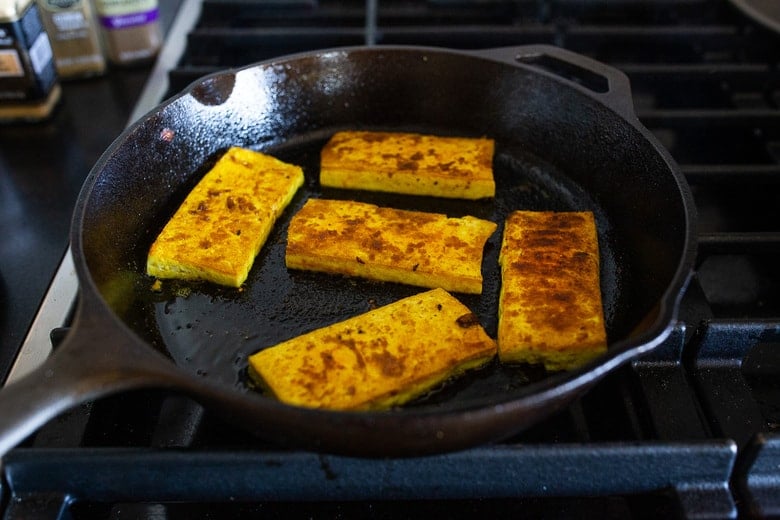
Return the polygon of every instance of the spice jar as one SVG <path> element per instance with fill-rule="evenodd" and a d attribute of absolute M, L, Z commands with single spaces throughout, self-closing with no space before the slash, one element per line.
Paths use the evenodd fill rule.
<path fill-rule="evenodd" d="M 37 0 L 40 9 L 43 22 L 52 44 L 57 70 L 60 78 L 66 78 L 95 75 L 103 73 L 106 66 L 99 40 L 98 32 L 94 22 L 90 2 L 86 0 Z"/>
<path fill-rule="evenodd" d="M 37 5 L 33 0 L 0 0 L 0 120 L 5 121 L 30 120 L 40 120 L 49 116 L 60 97 L 61 92 L 55 67 L 52 48 L 47 34 L 44 29 Z"/>
<path fill-rule="evenodd" d="M 104 46 L 108 59 L 114 63 L 125 64 L 148 60 L 154 57 L 161 47 L 162 37 L 159 21 L 158 1 L 154 0 L 95 0 L 94 5 L 103 37 Z"/>

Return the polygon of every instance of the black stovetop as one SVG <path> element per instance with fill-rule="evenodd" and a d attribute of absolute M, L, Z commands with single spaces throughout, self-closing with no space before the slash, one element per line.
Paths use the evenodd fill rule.
<path fill-rule="evenodd" d="M 340 45 L 413 44 L 468 48 L 545 43 L 559 45 L 618 67 L 630 76 L 638 117 L 670 151 L 689 180 L 700 217 L 697 273 L 683 300 L 680 318 L 672 336 L 654 352 L 611 375 L 567 409 L 506 442 L 442 456 L 396 460 L 365 460 L 285 450 L 250 437 L 227 426 L 192 401 L 156 392 L 138 392 L 90 403 L 61 416 L 4 459 L 3 504 L 7 518 L 24 518 L 35 513 L 47 518 L 239 518 L 264 515 L 270 518 L 398 518 L 491 516 L 649 518 L 780 516 L 780 271 L 776 261 L 780 248 L 780 39 L 764 21 L 748 17 L 741 2 L 706 0 L 605 1 L 546 0 L 451 0 L 367 2 L 298 0 L 259 3 L 205 0 L 198 23 L 186 36 L 186 50 L 169 74 L 168 96 L 206 73 L 290 53 Z M 7 141 L 41 161 L 28 140 L 51 138 L 74 124 L 60 113 L 51 123 L 2 133 L 5 163 Z M 58 221 L 45 237 L 44 213 L 32 215 L 32 243 L 43 240 L 62 251 L 65 225 Z M 53 172 L 37 188 L 68 193 L 70 206 L 79 179 L 71 179 L 67 189 Z M 36 196 L 36 183 L 26 178 L 27 193 L 14 199 L 46 207 L 49 195 Z M 89 155 L 65 150 L 59 156 L 86 169 Z M 5 277 L 4 284 L 18 288 L 17 273 Z"/>

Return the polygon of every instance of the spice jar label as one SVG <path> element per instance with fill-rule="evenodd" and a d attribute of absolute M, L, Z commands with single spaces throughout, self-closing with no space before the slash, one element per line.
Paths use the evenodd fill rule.
<path fill-rule="evenodd" d="M 112 29 L 121 29 L 145 25 L 149 24 L 157 20 L 158 16 L 158 11 L 156 8 L 155 10 L 138 13 L 133 13 L 124 15 L 110 16 L 101 16 L 100 19 L 102 25 L 107 28 Z"/>
<path fill-rule="evenodd" d="M 23 67 L 18 54 L 15 50 L 0 50 L 0 77 L 23 77 L 25 74 Z"/>
<path fill-rule="evenodd" d="M 53 57 L 53 53 L 49 38 L 45 32 L 41 32 L 36 38 L 29 51 L 31 64 L 36 74 L 40 75 L 44 73 L 44 69 L 52 62 Z"/>
<path fill-rule="evenodd" d="M 108 29 L 120 29 L 150 24 L 158 19 L 159 13 L 158 8 L 158 4 L 156 0 L 140 0 L 132 2 L 128 2 L 120 0 L 102 0 L 98 6 L 100 24 Z"/>

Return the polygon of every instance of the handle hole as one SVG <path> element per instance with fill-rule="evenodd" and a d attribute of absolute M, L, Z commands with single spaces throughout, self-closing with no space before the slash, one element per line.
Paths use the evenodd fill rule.
<path fill-rule="evenodd" d="M 195 85 L 191 92 L 192 96 L 203 105 L 210 106 L 216 106 L 220 105 L 229 99 L 235 85 L 236 78 L 234 73 L 225 73 L 213 76 L 202 81 Z"/>
<path fill-rule="evenodd" d="M 580 85 L 594 92 L 603 94 L 609 92 L 609 84 L 607 78 L 595 72 L 545 54 L 531 54 L 527 55 L 521 55 L 516 57 L 517 61 L 554 74 L 558 76 Z"/>

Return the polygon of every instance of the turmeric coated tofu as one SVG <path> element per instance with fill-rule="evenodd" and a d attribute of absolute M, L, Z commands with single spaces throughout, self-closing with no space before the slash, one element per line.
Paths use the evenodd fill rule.
<path fill-rule="evenodd" d="M 447 380 L 486 363 L 496 355 L 496 343 L 485 332 L 477 317 L 455 297 L 442 289 L 434 289 L 395 302 L 335 324 L 315 330 L 258 352 L 249 357 L 249 374 L 258 384 L 267 388 L 281 401 L 296 406 L 337 410 L 353 410 L 384 409 L 405 403 Z"/>
<path fill-rule="evenodd" d="M 226 286 L 238 287 L 245 281 L 257 255 L 265 242 L 277 219 L 287 206 L 305 178 L 300 167 L 285 163 L 269 155 L 233 146 L 215 164 L 188 195 L 151 246 L 147 259 L 146 274 L 159 278 L 172 278 L 190 280 L 203 280 Z"/>
<path fill-rule="evenodd" d="M 493 197 L 495 193 L 493 170 L 494 140 L 485 138 L 445 137 L 412 133 L 356 131 L 337 132 L 321 151 L 320 181 L 322 186 L 340 188 L 453 198 L 478 199 Z"/>
<path fill-rule="evenodd" d="M 469 216 L 450 218 L 442 214 L 394 209 L 361 202 L 324 199 L 309 199 L 298 213 L 294 215 L 288 229 L 286 252 L 286 266 L 291 269 L 308 270 L 432 288 L 440 287 L 449 291 L 476 294 L 482 293 L 482 263 L 484 246 L 497 227 L 495 223 Z"/>
<path fill-rule="evenodd" d="M 506 222 L 499 259 L 501 270 L 501 283 L 497 340 L 501 362 L 541 363 L 549 371 L 568 370 L 581 366 L 606 351 L 607 343 L 600 286 L 598 237 L 594 217 L 591 212 L 545 212 L 518 211 L 511 213 Z"/>

